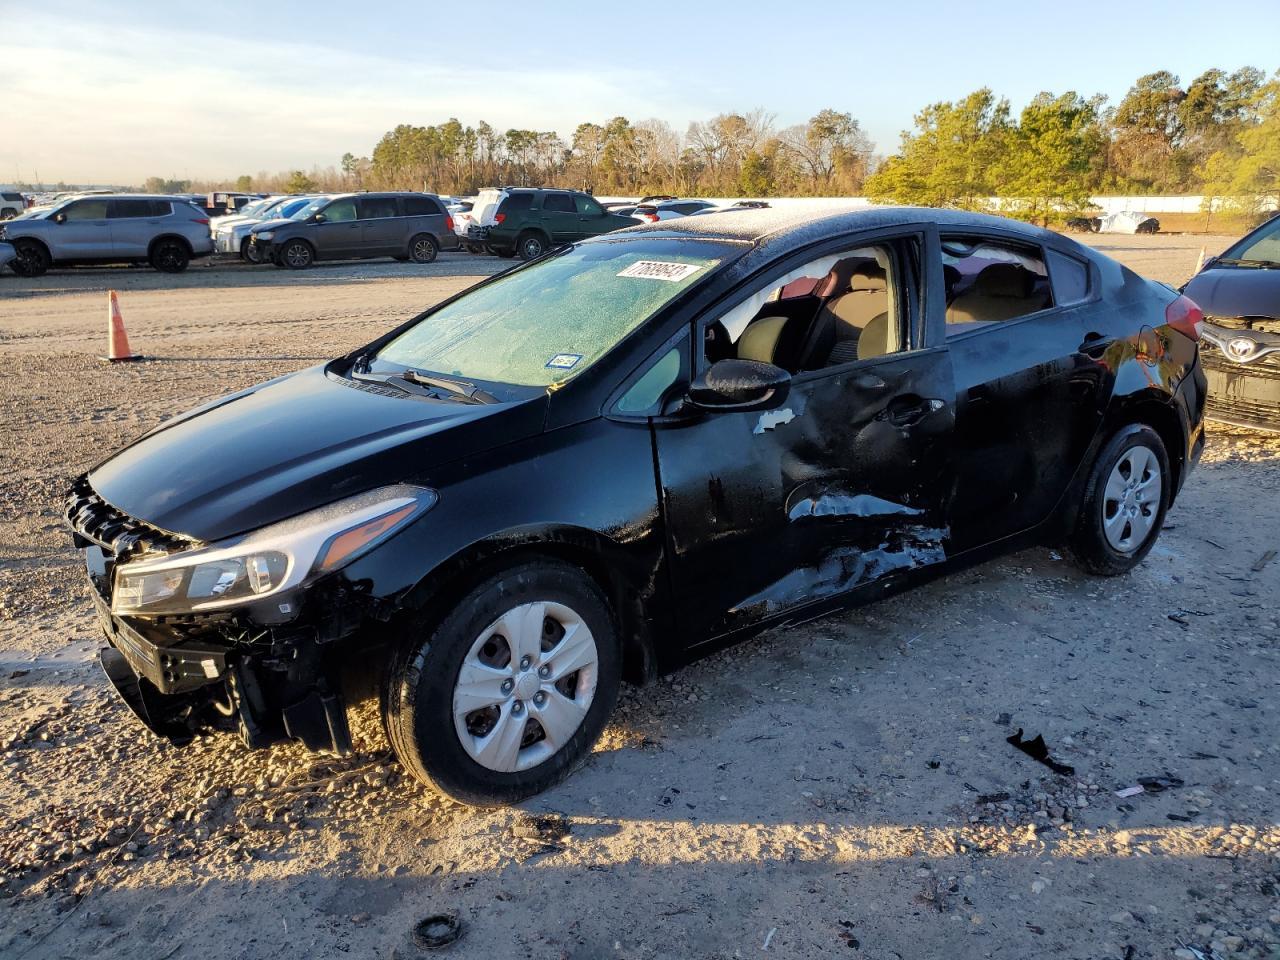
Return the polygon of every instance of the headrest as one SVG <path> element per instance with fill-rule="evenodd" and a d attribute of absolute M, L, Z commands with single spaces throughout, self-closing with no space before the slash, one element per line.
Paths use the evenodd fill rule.
<path fill-rule="evenodd" d="M 991 297 L 1026 298 L 1030 293 L 1033 280 L 1032 274 L 1019 264 L 1007 263 L 994 263 L 984 268 L 976 277 L 973 290 L 978 294 Z"/>
<path fill-rule="evenodd" d="M 886 276 L 884 270 L 872 264 L 862 266 L 851 275 L 850 282 L 850 291 L 855 292 L 884 292 L 887 288 Z"/>
<path fill-rule="evenodd" d="M 880 276 L 884 276 L 874 259 L 861 257 L 848 257 L 837 262 L 814 290 L 815 294 L 826 297 L 840 296 L 849 291 L 852 279 L 860 273 L 880 271 Z"/>

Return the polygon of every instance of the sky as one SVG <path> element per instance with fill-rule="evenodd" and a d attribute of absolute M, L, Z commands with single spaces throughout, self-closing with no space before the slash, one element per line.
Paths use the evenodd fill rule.
<path fill-rule="evenodd" d="M 204 180 L 337 164 L 344 152 L 367 156 L 383 133 L 400 123 L 427 125 L 447 120 L 556 131 L 568 139 L 579 121 L 658 117 L 682 133 L 690 121 L 763 107 L 785 127 L 828 107 L 853 114 L 883 153 L 891 153 L 920 107 L 989 86 L 1018 109 L 1039 91 L 1104 93 L 1117 103 L 1138 75 L 1167 68 L 1187 83 L 1205 69 L 1256 65 L 1272 75 L 1280 66 L 1280 15 L 1214 18 L 1215 5 L 1201 2 L 949 2 L 664 2 L 454 3 L 224 0 L 211 4 L 0 0 L 0 22 L 6 42 L 0 57 L 0 181 L 139 184 L 148 176 Z"/>

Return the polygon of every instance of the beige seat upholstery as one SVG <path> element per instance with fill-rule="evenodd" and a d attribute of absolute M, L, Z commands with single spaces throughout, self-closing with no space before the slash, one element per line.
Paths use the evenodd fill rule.
<path fill-rule="evenodd" d="M 896 325 L 890 322 L 890 315 L 886 312 L 878 315 L 868 323 L 857 343 L 857 356 L 859 360 L 891 354 L 898 351 L 900 347 Z"/>
<path fill-rule="evenodd" d="M 783 330 L 788 322 L 788 318 L 783 316 L 766 316 L 755 319 L 743 332 L 737 344 L 737 358 L 769 363 L 774 363 L 778 345 Z"/>
<path fill-rule="evenodd" d="M 882 332 L 871 337 L 878 347 L 874 352 L 864 353 L 864 349 L 870 350 L 872 345 L 862 346 L 869 326 L 878 318 L 885 317 L 884 330 L 888 329 L 887 317 L 890 307 L 890 295 L 884 270 L 872 261 L 864 261 L 850 275 L 848 291 L 832 298 L 824 308 L 834 317 L 836 329 L 835 343 L 827 362 L 831 366 L 870 356 L 877 356 L 897 349 L 897 343 L 887 347 L 887 333 Z"/>
<path fill-rule="evenodd" d="M 1044 304 L 1033 294 L 1035 276 L 1022 266 L 1012 263 L 993 263 L 984 268 L 976 277 L 971 288 L 956 298 L 947 310 L 946 319 L 949 328 L 958 325 L 1008 320 L 1039 310 Z"/>

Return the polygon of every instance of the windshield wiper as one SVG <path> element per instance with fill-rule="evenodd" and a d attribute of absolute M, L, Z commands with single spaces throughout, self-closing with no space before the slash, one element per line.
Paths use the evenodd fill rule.
<path fill-rule="evenodd" d="M 449 379 L 426 374 L 408 367 L 399 376 L 412 383 L 443 390 L 452 395 L 474 403 L 499 403 L 498 398 L 469 382 Z"/>
<path fill-rule="evenodd" d="M 1243 266 L 1249 266 L 1265 268 L 1280 267 L 1280 263 L 1274 261 L 1263 259 L 1244 259 L 1220 257 L 1213 262 L 1216 264 L 1225 264 Z"/>

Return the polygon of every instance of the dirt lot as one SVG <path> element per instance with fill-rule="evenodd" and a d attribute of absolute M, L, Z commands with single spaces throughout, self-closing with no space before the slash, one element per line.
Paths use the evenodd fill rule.
<path fill-rule="evenodd" d="M 421 917 L 452 912 L 465 926 L 449 956 L 559 958 L 944 957 L 1194 958 L 1190 945 L 1226 957 L 1280 957 L 1280 720 L 1276 710 L 1280 558 L 1280 439 L 1217 429 L 1151 557 L 1128 578 L 1089 579 L 1051 550 L 1032 550 L 843 616 L 762 637 L 645 689 L 625 689 L 617 716 L 591 759 L 564 784 L 521 808 L 482 812 L 461 808 L 404 781 L 367 707 L 357 715 L 357 755 L 339 762 L 287 746 L 250 754 L 231 738 L 206 738 L 181 751 L 144 736 L 97 672 L 94 620 L 57 507 L 68 479 L 132 437 L 201 400 L 347 350 L 500 264 L 457 254 L 427 268 L 388 263 L 329 267 L 304 273 L 197 266 L 177 279 L 131 269 L 63 271 L 32 281 L 0 276 L 0 416 L 6 453 L 0 492 L 0 952 L 2 957 L 417 957 L 409 932 Z M 1175 283 L 1189 275 L 1201 245 L 1220 250 L 1227 238 L 1092 238 L 1143 273 Z M 142 365 L 102 366 L 107 287 L 117 288 L 135 349 L 158 358 Z M 1041 735 L 1075 776 L 1057 776 L 1004 742 L 1017 727 Z M 1171 788 L 1121 800 L 1113 792 L 1144 777 L 1165 777 Z"/>

